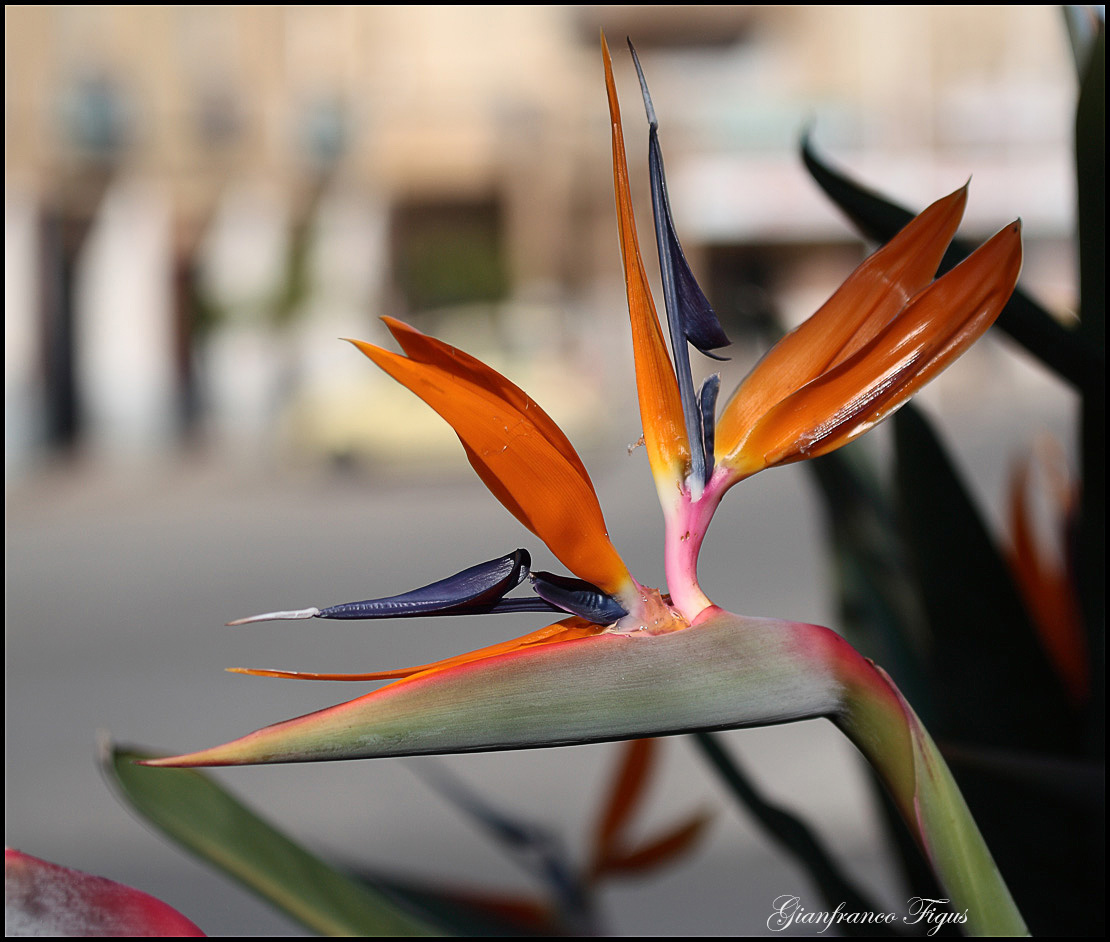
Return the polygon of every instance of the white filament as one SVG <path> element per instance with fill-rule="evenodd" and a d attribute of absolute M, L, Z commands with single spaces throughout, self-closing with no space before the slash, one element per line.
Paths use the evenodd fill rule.
<path fill-rule="evenodd" d="M 320 614 L 320 610 L 314 606 L 306 609 L 274 612 L 256 615 L 238 619 L 228 622 L 226 626 L 237 626 L 251 623 L 268 621 L 306 619 L 314 617 Z"/>

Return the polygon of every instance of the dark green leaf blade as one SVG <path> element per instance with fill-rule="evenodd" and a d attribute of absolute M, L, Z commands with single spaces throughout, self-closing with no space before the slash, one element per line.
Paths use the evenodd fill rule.
<path fill-rule="evenodd" d="M 523 894 L 519 896 L 488 894 L 465 889 L 452 889 L 383 877 L 375 872 L 355 870 L 351 872 L 356 879 L 405 903 L 451 936 L 491 938 L 500 937 L 570 937 L 582 935 L 594 936 L 602 934 L 596 930 L 585 932 L 579 927 L 560 922 L 557 913 L 541 898 L 531 899 Z"/>
<path fill-rule="evenodd" d="M 908 549 L 917 574 L 932 638 L 929 671 L 935 698 L 938 737 L 991 746 L 1065 753 L 1076 749 L 1075 720 L 1060 680 L 1051 667 L 1009 572 L 957 471 L 923 414 L 910 404 L 895 416 L 896 500 Z"/>
<path fill-rule="evenodd" d="M 878 912 L 876 904 L 866 899 L 843 873 L 813 830 L 798 817 L 767 800 L 758 790 L 723 744 L 722 738 L 717 734 L 702 732 L 692 735 L 707 760 L 746 810 L 752 814 L 772 839 L 802 866 L 812 879 L 830 910 L 842 904 L 847 912 Z M 863 923 L 846 923 L 838 927 L 847 935 L 892 937 L 900 934 L 889 926 Z"/>
<path fill-rule="evenodd" d="M 431 935 L 436 933 L 378 893 L 367 888 L 295 843 L 220 787 L 210 776 L 194 770 L 149 768 L 133 763 L 153 755 L 109 744 L 102 756 L 103 772 L 124 802 L 151 824 L 209 864 L 214 865 L 308 928 L 325 935 Z"/>
<path fill-rule="evenodd" d="M 1105 215 L 1105 30 L 1102 22 L 1091 47 L 1077 105 L 1075 135 L 1078 212 L 1081 334 L 1085 343 L 1098 354 L 1100 365 L 1105 363 L 1105 280 L 1106 276 Z M 1105 428 L 1106 424 L 1105 373 L 1103 365 L 1094 384 L 1084 393 L 1081 421 L 1082 476 L 1081 502 L 1076 527 L 1076 562 L 1077 582 L 1093 665 L 1101 665 L 1092 672 L 1092 699 L 1089 715 L 1088 742 L 1093 753 L 1103 754 L 1105 742 L 1105 674 L 1101 667 L 1105 659 Z"/>
<path fill-rule="evenodd" d="M 546 920 L 552 925 L 578 929 L 594 934 L 590 925 L 589 900 L 559 834 L 539 823 L 496 807 L 450 771 L 447 765 L 427 758 L 419 763 L 411 763 L 409 768 L 445 801 L 478 826 L 484 834 L 508 854 L 521 869 L 529 873 L 544 886 L 544 899 L 550 900 Z M 451 913 L 450 894 L 440 893 L 436 912 Z M 491 928 L 498 924 L 500 920 L 491 922 Z M 469 918 L 473 920 L 476 914 L 472 911 Z"/>
<path fill-rule="evenodd" d="M 1072 385 L 1084 390 L 1096 380 L 1102 369 L 1100 361 L 1084 343 L 1078 331 L 1066 328 L 1018 286 L 995 323 L 1032 355 Z M 802 141 L 802 158 L 811 175 L 826 193 L 848 216 L 865 237 L 879 243 L 887 242 L 914 217 L 913 213 L 829 166 L 815 153 L 807 134 Z M 974 247 L 957 238 L 952 243 L 939 268 L 938 274 L 943 274 L 971 254 Z"/>
<path fill-rule="evenodd" d="M 897 527 L 896 514 L 888 488 L 882 486 L 876 469 L 867 461 L 866 442 L 856 441 L 843 448 L 805 463 L 821 494 L 835 578 L 840 628 L 856 648 L 888 670 L 927 725 L 932 721 L 932 688 L 923 672 L 924 653 L 928 648 L 927 628 L 917 588 Z"/>
<path fill-rule="evenodd" d="M 1101 26 L 1090 51 L 1087 69 L 1081 85 L 1075 120 L 1075 146 L 1081 306 L 1081 331 L 1084 340 L 1104 363 L 1105 349 L 1106 208 L 1105 203 L 1105 29 Z"/>

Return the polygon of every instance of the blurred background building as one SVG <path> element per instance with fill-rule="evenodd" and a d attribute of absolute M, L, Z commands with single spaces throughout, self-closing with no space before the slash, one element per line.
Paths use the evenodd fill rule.
<path fill-rule="evenodd" d="M 9 481 L 60 455 L 122 461 L 198 445 L 247 456 L 271 451 L 388 460 L 428 447 L 436 417 L 334 338 L 384 339 L 378 315 L 397 315 L 502 366 L 580 435 L 600 434 L 597 403 L 628 388 L 607 124 L 598 37 L 603 27 L 613 47 L 646 256 L 655 270 L 647 221 L 646 126 L 623 37 L 635 41 L 654 92 L 677 221 L 686 249 L 738 347 L 731 370 L 746 370 L 753 318 L 773 310 L 792 323 L 810 313 L 860 258 L 861 244 L 806 178 L 796 154 L 800 133 L 811 127 L 817 147 L 851 172 L 918 208 L 975 175 L 964 233 L 984 237 L 1021 213 L 1027 246 L 1026 280 L 1062 311 L 1072 304 L 1070 118 L 1074 89 L 1062 14 L 1051 7 L 629 6 L 187 6 L 7 6 L 5 12 L 6 467 Z"/>

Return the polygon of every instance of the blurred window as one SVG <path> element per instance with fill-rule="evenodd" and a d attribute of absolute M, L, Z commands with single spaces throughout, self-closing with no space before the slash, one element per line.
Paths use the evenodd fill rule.
<path fill-rule="evenodd" d="M 414 200 L 397 203 L 392 213 L 392 238 L 393 282 L 399 304 L 408 313 L 465 304 L 498 302 L 507 298 L 509 287 L 503 240 L 502 208 L 495 199 L 471 200 Z"/>

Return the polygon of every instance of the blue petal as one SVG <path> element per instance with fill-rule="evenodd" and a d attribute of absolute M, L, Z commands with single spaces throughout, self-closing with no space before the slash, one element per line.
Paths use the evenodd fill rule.
<path fill-rule="evenodd" d="M 519 549 L 512 554 L 471 567 L 445 579 L 397 596 L 336 605 L 319 611 L 317 617 L 340 619 L 367 619 L 409 617 L 436 614 L 463 614 L 473 611 L 491 611 L 508 591 L 520 584 L 528 574 L 531 560 L 527 550 Z"/>
<path fill-rule="evenodd" d="M 678 294 L 678 309 L 682 330 L 687 340 L 705 355 L 721 361 L 729 360 L 710 351 L 730 345 L 731 342 L 725 334 L 716 315 L 697 282 L 684 254 L 674 229 L 665 182 L 661 181 L 669 249 L 674 269 L 676 286 Z M 662 176 L 662 165 L 660 161 L 659 168 Z"/>
<path fill-rule="evenodd" d="M 714 462 L 715 434 L 715 414 L 721 379 L 719 373 L 713 373 L 704 380 L 699 393 L 699 411 L 702 428 L 702 440 L 705 458 L 705 483 L 707 484 L 712 473 Z"/>
<path fill-rule="evenodd" d="M 729 344 L 715 314 L 697 283 L 683 252 L 671 216 L 661 149 L 658 138 L 658 123 L 645 78 L 635 50 L 630 40 L 629 45 L 636 68 L 649 124 L 649 166 L 654 220 L 662 286 L 677 380 L 691 456 L 689 480 L 695 483 L 691 490 L 694 497 L 700 496 L 700 489 L 711 477 L 714 465 L 713 451 L 706 444 L 698 399 L 695 394 L 690 363 L 688 343 L 693 343 L 700 351 L 717 359 L 709 350 Z"/>
<path fill-rule="evenodd" d="M 608 625 L 629 614 L 617 601 L 597 587 L 586 581 L 545 572 L 536 572 L 531 575 L 533 589 L 542 599 L 568 613 L 580 616 L 596 624 Z"/>
<path fill-rule="evenodd" d="M 671 214 L 660 145 L 658 141 L 658 122 L 644 75 L 634 47 L 629 43 L 640 83 L 649 123 L 649 165 L 652 181 L 653 197 L 658 192 L 658 201 L 653 200 L 653 207 L 657 220 L 657 235 L 661 235 L 660 265 L 671 270 L 664 277 L 673 279 L 676 297 L 673 312 L 669 300 L 667 304 L 668 319 L 676 318 L 682 336 L 704 354 L 720 360 L 728 359 L 709 352 L 731 344 L 709 302 L 700 288 L 681 247 Z"/>

